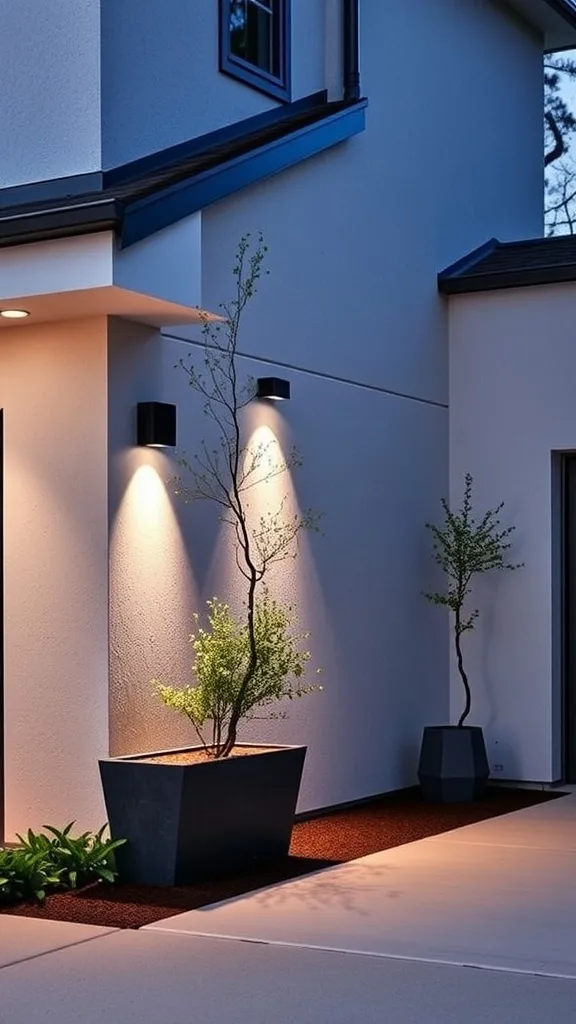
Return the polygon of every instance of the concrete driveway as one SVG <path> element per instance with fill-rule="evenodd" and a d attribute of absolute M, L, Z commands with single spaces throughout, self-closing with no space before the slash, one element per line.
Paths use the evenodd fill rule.
<path fill-rule="evenodd" d="M 542 1024 L 573 1019 L 576 996 L 576 796 L 571 796 L 357 861 L 210 908 L 178 916 L 136 932 L 108 930 L 0 915 L 0 1024 L 77 1024 L 133 1024 L 182 1024 L 198 1020 L 205 1024 L 383 1024 Z"/>

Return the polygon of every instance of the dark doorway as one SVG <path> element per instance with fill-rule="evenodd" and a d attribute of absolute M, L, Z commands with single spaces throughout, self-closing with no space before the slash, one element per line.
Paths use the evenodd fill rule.
<path fill-rule="evenodd" d="M 562 559 L 563 575 L 563 736 L 563 776 L 566 783 L 576 783 L 576 453 L 564 455 L 562 462 L 562 483 L 563 555 Z"/>

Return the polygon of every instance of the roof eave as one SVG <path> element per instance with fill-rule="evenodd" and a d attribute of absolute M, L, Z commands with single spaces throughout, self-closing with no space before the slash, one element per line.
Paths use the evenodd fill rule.
<path fill-rule="evenodd" d="M 125 248 L 186 217 L 249 186 L 290 168 L 364 131 L 367 100 L 362 99 L 265 143 L 239 156 L 231 156 L 210 169 L 164 187 L 142 198 L 119 199 L 112 196 L 100 197 L 93 195 L 73 199 L 65 205 L 61 203 L 23 210 L 0 209 L 0 248 L 108 230 L 112 230 L 119 236 L 121 248 Z"/>
<path fill-rule="evenodd" d="M 572 0 L 504 0 L 508 7 L 512 9 L 518 17 L 531 26 L 542 35 L 544 52 L 552 52 L 576 47 L 576 7 Z"/>
<path fill-rule="evenodd" d="M 551 52 L 569 49 L 576 48 L 576 8 L 571 0 L 546 0 L 547 5 L 556 14 L 557 14 L 563 23 L 563 28 L 559 25 L 557 30 L 551 35 L 545 36 L 545 52 Z"/>
<path fill-rule="evenodd" d="M 362 99 L 345 109 L 216 167 L 127 206 L 121 229 L 121 247 L 127 247 L 160 230 L 245 188 L 290 168 L 364 131 L 367 99 Z"/>
<path fill-rule="evenodd" d="M 0 249 L 25 244 L 109 230 L 117 231 L 122 221 L 124 206 L 116 199 L 104 199 L 85 204 L 31 212 L 27 214 L 10 214 L 9 210 L 0 215 Z"/>
<path fill-rule="evenodd" d="M 458 277 L 445 277 L 439 274 L 438 281 L 438 288 L 441 293 L 447 295 L 456 295 L 514 288 L 558 284 L 576 281 L 576 264 L 563 267 L 540 268 L 536 270 L 529 270 L 525 269 L 504 273 L 480 274 Z"/>

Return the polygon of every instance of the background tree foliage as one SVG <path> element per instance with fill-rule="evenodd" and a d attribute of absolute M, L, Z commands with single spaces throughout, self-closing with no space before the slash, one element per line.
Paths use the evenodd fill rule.
<path fill-rule="evenodd" d="M 576 132 L 576 118 L 566 97 L 565 90 L 570 83 L 576 83 L 576 61 L 569 53 L 546 55 L 544 65 L 545 104 L 544 109 L 546 188 L 546 234 L 551 235 L 574 233 L 576 226 L 576 162 L 570 149 Z"/>

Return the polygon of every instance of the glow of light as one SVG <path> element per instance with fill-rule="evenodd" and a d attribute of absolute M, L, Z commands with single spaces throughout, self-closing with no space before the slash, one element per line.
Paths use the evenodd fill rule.
<path fill-rule="evenodd" d="M 169 735 L 169 746 L 190 740 L 189 723 L 176 721 L 161 708 L 150 682 L 154 677 L 177 684 L 189 681 L 189 639 L 193 612 L 199 605 L 189 556 L 167 485 L 173 466 L 161 453 L 151 452 L 146 448 L 124 452 L 122 473 L 126 487 L 113 522 L 110 550 L 111 582 L 110 598 L 112 627 L 111 646 L 115 653 L 114 684 L 119 695 L 111 733 L 113 745 L 126 747 L 128 740 L 133 750 L 145 750 L 165 746 Z M 125 712 L 126 706 L 131 709 L 128 723 Z"/>
<path fill-rule="evenodd" d="M 0 311 L 0 316 L 7 319 L 21 319 L 29 317 L 30 315 L 29 311 L 21 309 L 5 309 Z"/>

